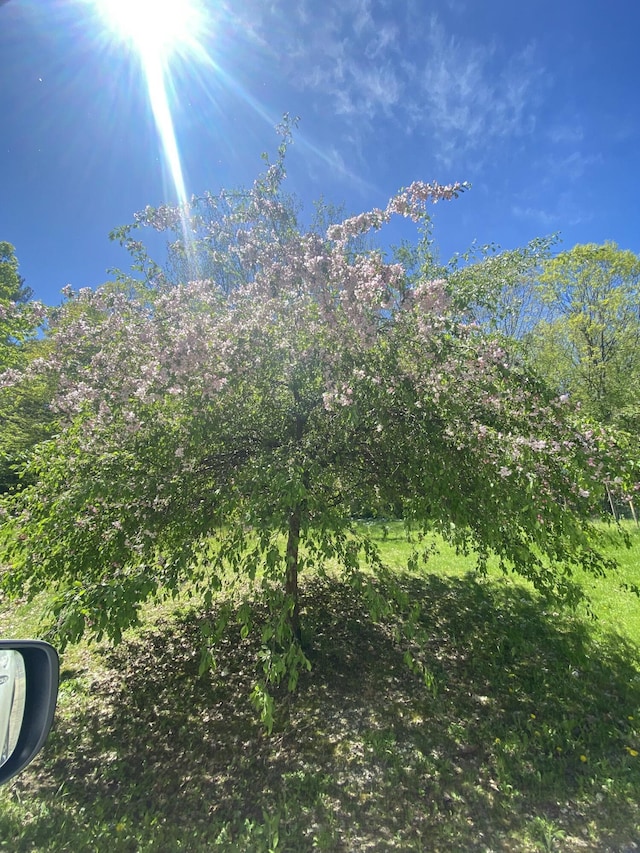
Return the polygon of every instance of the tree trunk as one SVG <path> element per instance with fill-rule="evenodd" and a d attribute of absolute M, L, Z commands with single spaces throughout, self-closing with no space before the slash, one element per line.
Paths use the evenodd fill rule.
<path fill-rule="evenodd" d="M 298 503 L 290 513 L 286 554 L 286 574 L 285 589 L 286 593 L 291 599 L 293 603 L 289 616 L 289 624 L 295 641 L 301 646 L 301 635 L 298 586 L 299 548 L 302 513 L 302 506 Z M 295 417 L 293 433 L 296 445 L 300 447 L 304 431 L 305 419 L 300 409 L 301 401 L 297 386 L 294 382 L 291 390 L 295 406 Z"/>
<path fill-rule="evenodd" d="M 298 589 L 298 559 L 301 523 L 301 509 L 298 507 L 293 510 L 289 518 L 289 526 L 286 553 L 286 574 L 285 589 L 287 594 L 293 601 L 293 605 L 289 615 L 289 622 L 294 639 L 297 643 L 301 645 L 301 636 Z"/>

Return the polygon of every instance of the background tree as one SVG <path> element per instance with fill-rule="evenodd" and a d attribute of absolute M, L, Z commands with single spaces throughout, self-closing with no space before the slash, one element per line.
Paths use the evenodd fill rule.
<path fill-rule="evenodd" d="M 14 303 L 24 304 L 31 298 L 33 294 L 31 289 L 25 286 L 24 280 L 18 273 L 19 266 L 15 251 L 15 247 L 11 244 L 5 241 L 0 241 L 0 291 L 3 300 L 8 300 Z"/>
<path fill-rule="evenodd" d="M 261 632 L 261 659 L 267 683 L 288 674 L 294 688 L 299 667 L 308 665 L 302 641 L 300 571 L 342 569 L 345 580 L 366 595 L 374 610 L 391 606 L 376 593 L 375 574 L 385 571 L 374 545 L 352 522 L 350 508 L 365 501 L 381 515 L 399 506 L 406 520 L 424 533 L 436 530 L 461 549 L 476 548 L 480 571 L 494 552 L 505 570 L 517 570 L 547 594 L 572 597 L 571 570 L 577 566 L 599 573 L 610 564 L 596 549 L 597 533 L 586 519 L 599 508 L 602 483 L 618 475 L 614 448 L 596 431 L 580 431 L 565 401 L 556 397 L 476 323 L 462 323 L 443 280 L 420 279 L 375 250 L 353 250 L 364 236 L 400 214 L 424 223 L 427 201 L 454 198 L 465 186 L 415 183 L 380 208 L 330 226 L 324 234 L 300 232 L 290 201 L 281 194 L 284 150 L 251 190 L 209 200 L 210 222 L 203 223 L 200 210 L 147 209 L 135 223 L 162 229 L 178 225 L 192 244 L 183 253 L 211 250 L 220 266 L 218 278 L 171 284 L 129 231 L 122 230 L 145 280 L 120 280 L 95 292 L 70 293 L 50 337 L 51 351 L 39 367 L 55 374 L 60 435 L 38 446 L 28 468 L 35 483 L 6 501 L 1 550 L 10 568 L 2 582 L 8 592 L 33 595 L 47 585 L 55 590 L 53 609 L 59 642 L 77 639 L 84 631 L 118 640 L 148 597 L 176 593 L 184 582 L 209 605 L 219 588 L 257 589 L 270 608 L 271 622 Z M 253 697 L 268 716 L 268 698 L 260 687 Z M 245 632 L 251 631 L 251 608 L 240 606 Z"/>
<path fill-rule="evenodd" d="M 19 266 L 14 247 L 9 242 L 0 242 L 0 369 L 11 367 L 23 361 L 22 344 L 34 335 L 38 325 L 40 317 L 37 304 L 30 303 L 32 292 L 25 284 L 18 271 Z"/>
<path fill-rule="evenodd" d="M 0 387 L 0 493 L 17 486 L 20 479 L 18 472 L 31 448 L 47 435 L 51 419 L 48 407 L 47 382 L 42 378 L 26 378 L 23 382 L 13 387 Z M 32 292 L 25 284 L 19 273 L 19 266 L 14 247 L 9 242 L 0 242 L 0 372 L 24 367 L 42 351 L 43 343 L 36 338 L 37 330 L 43 318 L 43 309 L 40 304 L 31 300 Z"/>
<path fill-rule="evenodd" d="M 541 298 L 538 286 L 538 279 L 541 269 L 557 240 L 557 235 L 533 239 L 524 247 L 501 251 L 493 244 L 480 247 L 474 245 L 469 251 L 455 256 L 448 265 L 447 276 L 452 298 L 459 307 L 462 319 L 478 322 L 490 332 L 496 332 L 513 341 L 522 341 L 530 334 L 537 324 L 548 316 L 550 308 Z"/>
<path fill-rule="evenodd" d="M 535 361 L 544 374 L 557 386 L 581 404 L 583 411 L 601 423 L 617 425 L 637 435 L 640 424 L 640 258 L 630 251 L 619 249 L 616 244 L 609 242 L 602 245 L 593 244 L 579 245 L 545 262 L 539 281 L 540 294 L 551 315 L 537 326 L 531 344 Z"/>
<path fill-rule="evenodd" d="M 0 389 L 0 494 L 20 487 L 23 482 L 23 469 L 35 445 L 49 437 L 53 429 L 54 417 L 49 405 L 52 395 L 52 382 L 47 376 L 39 375 L 27 376 L 22 381 Z M 41 342 L 35 342 L 29 346 L 31 358 L 35 358 L 44 351 L 45 345 Z"/>

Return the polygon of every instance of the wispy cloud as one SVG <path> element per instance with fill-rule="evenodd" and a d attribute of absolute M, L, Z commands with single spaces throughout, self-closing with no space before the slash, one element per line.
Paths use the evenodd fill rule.
<path fill-rule="evenodd" d="M 478 166 L 495 156 L 495 146 L 522 139 L 534 130 L 551 81 L 534 43 L 516 50 L 496 39 L 487 43 L 461 27 L 462 14 L 443 3 L 440 16 L 428 13 L 424 0 L 299 0 L 244 0 L 244 14 L 250 14 L 255 43 L 275 58 L 291 84 L 309 96 L 317 115 L 325 111 L 342 118 L 343 133 L 368 138 L 383 122 L 387 133 L 412 134 L 423 142 L 434 162 L 450 167 Z"/>
<path fill-rule="evenodd" d="M 339 6 L 335 5 L 310 19 L 304 15 L 309 27 L 298 33 L 295 48 L 288 47 L 290 70 L 293 80 L 300 88 L 313 90 L 332 103 L 334 112 L 360 121 L 371 122 L 380 114 L 388 116 L 405 96 L 405 85 L 399 63 L 399 29 L 393 21 L 379 21 L 374 18 L 370 0 L 346 0 Z"/>
<path fill-rule="evenodd" d="M 570 123 L 564 123 L 555 125 L 549 128 L 547 135 L 550 141 L 555 144 L 563 144 L 576 145 L 581 143 L 584 138 L 584 130 L 577 118 Z"/>
<path fill-rule="evenodd" d="M 583 153 L 579 150 L 576 150 L 563 157 L 559 157 L 552 163 L 550 163 L 550 171 L 560 175 L 566 180 L 574 182 L 579 180 L 593 168 L 602 162 L 602 155 L 598 153 L 593 155 Z"/>
<path fill-rule="evenodd" d="M 593 216 L 591 211 L 579 205 L 571 191 L 566 191 L 559 194 L 550 206 L 539 206 L 533 201 L 513 205 L 511 211 L 514 216 L 520 219 L 529 220 L 546 231 L 553 231 L 568 227 L 572 227 L 589 221 Z"/>
<path fill-rule="evenodd" d="M 535 128 L 536 114 L 546 82 L 546 74 L 537 62 L 533 45 L 509 57 L 503 57 L 497 44 L 482 44 L 460 39 L 446 32 L 438 18 L 432 16 L 427 34 L 425 63 L 421 79 L 424 102 L 421 120 L 437 134 L 439 158 L 448 163 L 457 155 L 485 150 L 490 142 L 531 132 Z"/>
<path fill-rule="evenodd" d="M 303 0 L 289 9 L 290 0 L 273 0 L 269 12 L 261 11 L 262 29 L 278 39 L 277 51 L 282 56 L 292 82 L 323 100 L 331 110 L 359 127 L 361 134 L 371 130 L 378 119 L 394 119 L 404 132 L 413 132 L 427 139 L 436 159 L 446 164 L 473 153 L 476 162 L 489 143 L 531 132 L 548 79 L 533 45 L 511 54 L 506 46 L 452 34 L 437 15 L 426 15 L 423 3 L 396 4 L 385 0 L 328 0 L 321 6 L 310 0 Z M 407 44 L 412 46 L 410 62 Z"/>
<path fill-rule="evenodd" d="M 513 205 L 512 210 L 512 214 L 519 218 L 532 220 L 539 224 L 545 228 L 552 228 L 557 227 L 560 221 L 560 216 L 558 212 L 554 210 L 539 208 L 532 206 Z"/>

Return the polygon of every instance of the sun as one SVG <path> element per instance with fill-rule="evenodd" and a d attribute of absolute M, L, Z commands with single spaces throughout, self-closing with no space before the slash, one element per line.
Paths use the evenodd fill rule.
<path fill-rule="evenodd" d="M 201 6 L 193 0 L 95 0 L 96 5 L 108 29 L 121 40 L 127 43 L 144 58 L 153 55 L 166 59 L 173 53 L 196 48 L 199 43 L 202 12 Z"/>

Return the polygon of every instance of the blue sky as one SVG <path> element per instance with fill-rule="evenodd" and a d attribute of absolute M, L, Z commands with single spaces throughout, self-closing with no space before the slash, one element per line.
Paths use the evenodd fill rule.
<path fill-rule="evenodd" d="M 260 152 L 276 150 L 274 128 L 284 111 L 301 118 L 288 161 L 288 185 L 309 210 L 320 195 L 354 213 L 384 204 L 396 190 L 414 180 L 470 181 L 473 189 L 458 200 L 435 208 L 435 232 L 443 259 L 477 241 L 510 248 L 559 230 L 566 249 L 578 242 L 616 241 L 621 247 L 639 251 L 640 84 L 640 7 L 626 0 L 540 0 L 534 3 L 466 0 L 202 0 L 206 26 L 200 37 L 208 58 L 175 56 L 171 65 L 171 107 L 188 194 L 251 182 L 261 167 Z M 175 200 L 176 194 L 162 151 L 138 56 L 106 30 L 93 0 L 12 0 L 0 5 L 0 238 L 16 245 L 21 272 L 39 300 L 57 304 L 63 285 L 95 286 L 106 280 L 108 267 L 128 267 L 127 253 L 108 241 L 108 233 L 146 205 Z"/>

